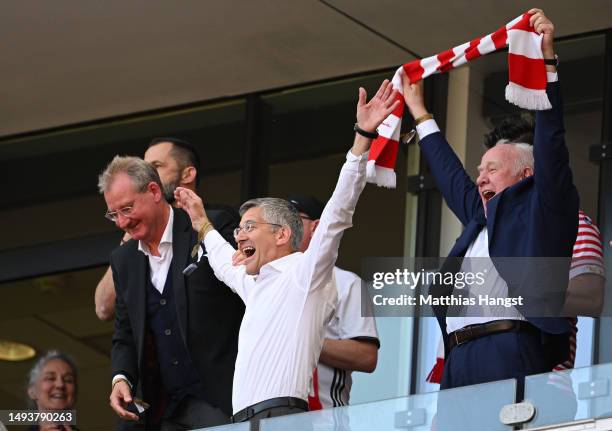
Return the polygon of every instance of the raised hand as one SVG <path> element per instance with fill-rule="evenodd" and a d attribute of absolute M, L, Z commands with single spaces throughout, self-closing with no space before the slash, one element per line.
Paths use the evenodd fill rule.
<path fill-rule="evenodd" d="M 374 132 L 379 125 L 396 109 L 400 102 L 396 100 L 397 92 L 393 87 L 389 80 L 384 80 L 374 97 L 370 101 L 366 103 L 367 95 L 365 89 L 361 87 L 359 89 L 359 97 L 357 107 L 357 122 L 360 128 L 369 132 Z"/>
<path fill-rule="evenodd" d="M 413 85 L 405 74 L 402 74 L 403 97 L 413 118 L 416 119 L 427 113 L 424 102 L 423 80 L 420 80 Z"/>
<path fill-rule="evenodd" d="M 193 229 L 198 231 L 208 220 L 202 200 L 196 193 L 189 189 L 181 187 L 177 187 L 174 193 L 175 201 L 176 206 L 186 211 L 191 220 Z"/>
<path fill-rule="evenodd" d="M 232 256 L 232 264 L 233 266 L 237 266 L 242 265 L 243 261 L 247 259 L 247 256 L 240 250 L 236 250 L 236 251 Z"/>
<path fill-rule="evenodd" d="M 542 51 L 545 58 L 554 58 L 554 52 L 553 44 L 554 38 L 554 24 L 547 18 L 542 10 L 537 8 L 533 8 L 527 12 L 532 15 L 530 18 L 530 24 L 538 34 L 543 34 L 542 47 Z"/>

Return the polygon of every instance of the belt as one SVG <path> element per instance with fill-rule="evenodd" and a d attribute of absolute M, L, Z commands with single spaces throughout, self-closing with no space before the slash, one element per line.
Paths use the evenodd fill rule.
<path fill-rule="evenodd" d="M 527 321 L 517 320 L 497 320 L 480 324 L 469 325 L 453 332 L 449 336 L 449 350 L 456 346 L 463 344 L 472 340 L 497 333 L 515 331 L 513 332 L 526 331 L 538 332 L 538 329 Z"/>
<path fill-rule="evenodd" d="M 259 402 L 238 412 L 231 417 L 231 423 L 237 423 L 246 421 L 258 414 L 269 409 L 279 407 L 294 407 L 299 408 L 305 411 L 308 411 L 308 403 L 304 400 L 293 397 L 278 397 Z"/>

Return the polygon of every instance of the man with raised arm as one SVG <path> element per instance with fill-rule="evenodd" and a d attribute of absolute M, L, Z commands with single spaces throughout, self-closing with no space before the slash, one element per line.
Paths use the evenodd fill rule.
<path fill-rule="evenodd" d="M 233 422 L 240 422 L 253 419 L 256 427 L 259 419 L 306 411 L 309 389 L 325 336 L 325 328 L 335 307 L 338 295 L 329 282 L 337 256 L 342 233 L 351 226 L 353 213 L 358 199 L 365 185 L 365 170 L 368 151 L 377 127 L 397 106 L 396 93 L 388 81 L 384 81 L 375 96 L 366 104 L 366 91 L 360 87 L 357 108 L 354 143 L 341 170 L 336 188 L 324 210 L 309 247 L 304 253 L 298 252 L 303 232 L 303 227 L 298 212 L 292 204 L 282 199 L 266 198 L 249 200 L 241 206 L 241 224 L 235 231 L 238 248 L 246 257 L 242 265 L 234 266 L 232 259 L 236 250 L 213 229 L 204 210 L 201 199 L 193 192 L 179 187 L 175 194 L 178 205 L 190 215 L 193 227 L 203 239 L 209 262 L 216 276 L 240 296 L 247 306 L 240 333 L 233 388 Z"/>
<path fill-rule="evenodd" d="M 454 259 L 453 271 L 469 272 L 479 262 L 487 262 L 486 292 L 514 298 L 519 293 L 536 299 L 525 307 L 480 309 L 480 314 L 450 314 L 448 305 L 433 307 L 442 331 L 447 358 L 441 384 L 443 389 L 517 377 L 520 398 L 525 375 L 547 372 L 567 358 L 570 326 L 567 318 L 544 313 L 543 305 L 556 305 L 559 312 L 564 300 L 570 259 L 578 227 L 578 193 L 573 183 L 564 136 L 562 105 L 553 49 L 554 26 L 540 9 L 531 9 L 530 23 L 542 37 L 542 46 L 548 77 L 547 93 L 553 109 L 537 112 L 534 145 L 498 144 L 483 155 L 475 184 L 469 177 L 424 105 L 422 83 L 412 84 L 404 77 L 404 97 L 417 126 L 422 151 L 428 161 L 437 184 L 450 208 L 466 228 L 448 255 Z M 554 260 L 568 263 L 554 266 L 556 271 L 538 270 L 536 262 Z M 453 287 L 433 286 L 432 295 L 449 296 Z M 559 292 L 543 291 L 542 276 L 546 276 L 549 285 L 556 284 Z M 440 272 L 450 268 L 450 258 Z"/>

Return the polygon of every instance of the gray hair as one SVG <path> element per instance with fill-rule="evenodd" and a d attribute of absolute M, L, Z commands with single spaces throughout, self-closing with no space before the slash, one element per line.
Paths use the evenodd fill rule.
<path fill-rule="evenodd" d="M 297 251 L 301 243 L 303 235 L 303 223 L 296 208 L 288 201 L 284 199 L 267 197 L 263 198 L 252 199 L 247 201 L 241 205 L 239 212 L 242 217 L 250 208 L 262 208 L 263 217 L 266 222 L 276 224 L 287 227 L 291 230 L 291 247 L 293 251 Z"/>
<path fill-rule="evenodd" d="M 501 139 L 503 140 L 498 141 L 495 146 L 504 145 L 510 145 L 514 147 L 516 156 L 514 162 L 513 170 L 513 174 L 518 175 L 525 168 L 529 168 L 534 172 L 534 163 L 533 146 L 529 144 L 525 143 L 515 142 L 511 142 L 505 139 Z"/>
<path fill-rule="evenodd" d="M 124 173 L 131 179 L 138 193 L 146 191 L 147 187 L 152 181 L 159 185 L 160 189 L 164 190 L 157 170 L 149 163 L 138 157 L 124 156 L 115 156 L 99 176 L 98 181 L 98 187 L 100 194 L 104 194 L 109 188 L 117 174 Z"/>
<path fill-rule="evenodd" d="M 32 388 L 36 383 L 40 377 L 43 369 L 47 363 L 53 360 L 60 360 L 67 364 L 71 369 L 74 377 L 75 387 L 75 394 L 76 396 L 77 384 L 77 368 L 73 359 L 68 355 L 58 350 L 49 350 L 41 357 L 38 360 L 30 370 L 28 374 L 28 378 L 27 389 Z M 36 403 L 28 396 L 28 408 L 33 409 L 37 409 Z"/>

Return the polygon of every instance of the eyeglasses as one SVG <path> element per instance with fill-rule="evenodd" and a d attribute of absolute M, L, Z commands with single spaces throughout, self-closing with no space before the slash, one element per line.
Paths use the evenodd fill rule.
<path fill-rule="evenodd" d="M 264 224 L 278 227 L 282 227 L 282 225 L 273 223 L 261 222 L 252 221 L 248 220 L 243 226 L 239 226 L 235 228 L 233 232 L 235 238 L 239 235 L 241 231 L 245 233 L 249 233 L 254 230 L 256 224 Z"/>
<path fill-rule="evenodd" d="M 126 206 L 124 207 L 119 209 L 115 211 L 107 211 L 105 214 L 105 218 L 113 222 L 117 222 L 118 215 L 121 215 L 125 217 L 129 217 L 132 215 L 133 211 L 133 206 Z"/>

